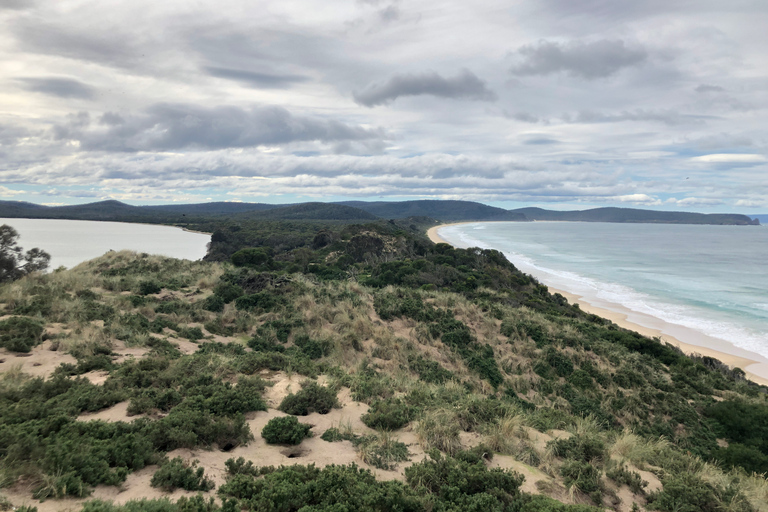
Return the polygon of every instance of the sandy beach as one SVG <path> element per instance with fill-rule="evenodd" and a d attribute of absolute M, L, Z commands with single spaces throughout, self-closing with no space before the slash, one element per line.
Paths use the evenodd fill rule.
<path fill-rule="evenodd" d="M 553 293 L 559 293 L 568 299 L 570 303 L 579 305 L 582 310 L 610 320 L 619 326 L 653 338 L 658 338 L 663 341 L 678 347 L 685 353 L 691 355 L 696 354 L 716 358 L 728 366 L 741 368 L 751 381 L 768 386 L 768 360 L 757 354 L 753 354 L 723 341 L 700 334 L 694 343 L 685 343 L 661 329 L 667 330 L 670 326 L 661 320 L 648 317 L 646 320 L 649 325 L 658 324 L 658 327 L 652 327 L 628 320 L 628 315 L 632 313 L 621 305 L 615 304 L 611 305 L 610 309 L 596 306 L 586 301 L 584 297 L 562 290 L 556 289 L 550 286 L 549 291 Z M 429 229 L 426 235 L 435 243 L 451 243 L 438 235 L 438 230 L 448 226 L 466 223 L 451 223 L 436 226 Z M 687 336 L 696 331 L 685 329 Z M 715 345 L 722 350 L 711 348 Z"/>

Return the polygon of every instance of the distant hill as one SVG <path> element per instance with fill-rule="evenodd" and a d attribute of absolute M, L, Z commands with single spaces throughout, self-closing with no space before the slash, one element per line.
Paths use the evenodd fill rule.
<path fill-rule="evenodd" d="M 314 202 L 280 207 L 267 210 L 240 213 L 232 217 L 237 218 L 263 220 L 316 220 L 365 221 L 376 220 L 377 216 L 355 207 L 338 204 Z"/>
<path fill-rule="evenodd" d="M 629 223 L 669 223 L 692 224 L 725 225 L 751 225 L 755 223 L 749 216 L 737 214 L 707 214 L 687 212 L 679 212 L 659 211 L 625 208 L 607 207 L 578 211 L 555 211 L 538 208 L 522 208 L 511 211 L 525 215 L 527 219 L 534 221 L 571 221 L 594 222 Z"/>
<path fill-rule="evenodd" d="M 429 217 L 445 221 L 526 221 L 525 215 L 500 208 L 490 206 L 475 202 L 452 200 L 418 200 L 419 201 L 383 202 L 348 201 L 339 203 L 361 209 L 379 217 L 390 219 L 395 219 L 411 217 Z"/>
<path fill-rule="evenodd" d="M 368 221 L 378 219 L 402 219 L 414 217 L 435 219 L 442 222 L 483 221 L 564 221 L 638 223 L 664 223 L 730 225 L 756 225 L 760 222 L 741 214 L 708 214 L 607 207 L 578 211 L 555 211 L 532 207 L 509 210 L 468 201 L 432 200 L 385 202 L 352 201 L 333 203 L 316 202 L 285 205 L 217 202 L 196 204 L 133 206 L 114 200 L 79 205 L 51 207 L 16 201 L 0 201 L 0 217 L 42 218 L 163 223 L 171 224 L 215 221 L 220 218 L 250 220 L 330 220 L 344 222 Z M 757 215 L 763 222 L 768 222 L 768 215 Z"/>
<path fill-rule="evenodd" d="M 757 220 L 762 224 L 768 224 L 768 214 L 759 214 L 755 215 L 749 215 L 752 219 L 756 219 Z"/>

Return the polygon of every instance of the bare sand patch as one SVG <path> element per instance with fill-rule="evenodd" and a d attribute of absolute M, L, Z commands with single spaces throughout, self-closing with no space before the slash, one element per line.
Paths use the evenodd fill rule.
<path fill-rule="evenodd" d="M 0 348 L 0 373 L 4 373 L 14 367 L 21 365 L 21 371 L 33 377 L 37 377 L 48 378 L 62 363 L 77 364 L 77 360 L 72 356 L 61 351 L 57 351 L 51 350 L 52 341 L 47 341 L 42 344 L 35 347 L 28 353 L 18 353 L 9 351 L 4 348 Z"/>

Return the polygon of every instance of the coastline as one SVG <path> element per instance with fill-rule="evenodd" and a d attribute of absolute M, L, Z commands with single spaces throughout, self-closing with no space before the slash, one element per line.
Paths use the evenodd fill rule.
<path fill-rule="evenodd" d="M 593 305 L 582 296 L 562 290 L 553 288 L 547 285 L 551 293 L 558 293 L 562 295 L 572 304 L 578 304 L 581 310 L 608 319 L 620 327 L 637 332 L 645 336 L 656 338 L 679 348 L 687 355 L 698 355 L 715 358 L 730 367 L 737 367 L 743 370 L 749 380 L 759 384 L 768 386 L 768 362 L 762 361 L 759 355 L 750 353 L 729 344 L 729 352 L 719 350 L 700 344 L 683 342 L 677 337 L 664 332 L 659 328 L 647 326 L 628 320 L 628 316 L 632 312 L 617 304 L 612 304 L 610 309 Z M 438 225 L 429 229 L 426 234 L 433 243 L 445 243 L 453 245 L 439 235 L 438 230 L 445 227 L 470 223 L 468 222 L 458 222 Z M 719 347 L 728 342 L 713 339 L 701 334 L 701 342 L 717 343 Z M 732 352 L 742 352 L 736 355 Z"/>

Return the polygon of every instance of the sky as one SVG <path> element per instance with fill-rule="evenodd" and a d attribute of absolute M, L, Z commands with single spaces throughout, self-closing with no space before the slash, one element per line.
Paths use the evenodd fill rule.
<path fill-rule="evenodd" d="M 277 203 L 354 200 L 465 199 L 508 208 L 527 206 L 567 209 L 614 206 L 705 212 L 768 213 L 768 3 L 764 0 L 505 0 L 444 0 L 208 1 L 174 0 L 88 1 L 0 0 L 0 199 L 55 205 L 115 199 L 132 204 L 192 203 L 222 201 Z"/>

